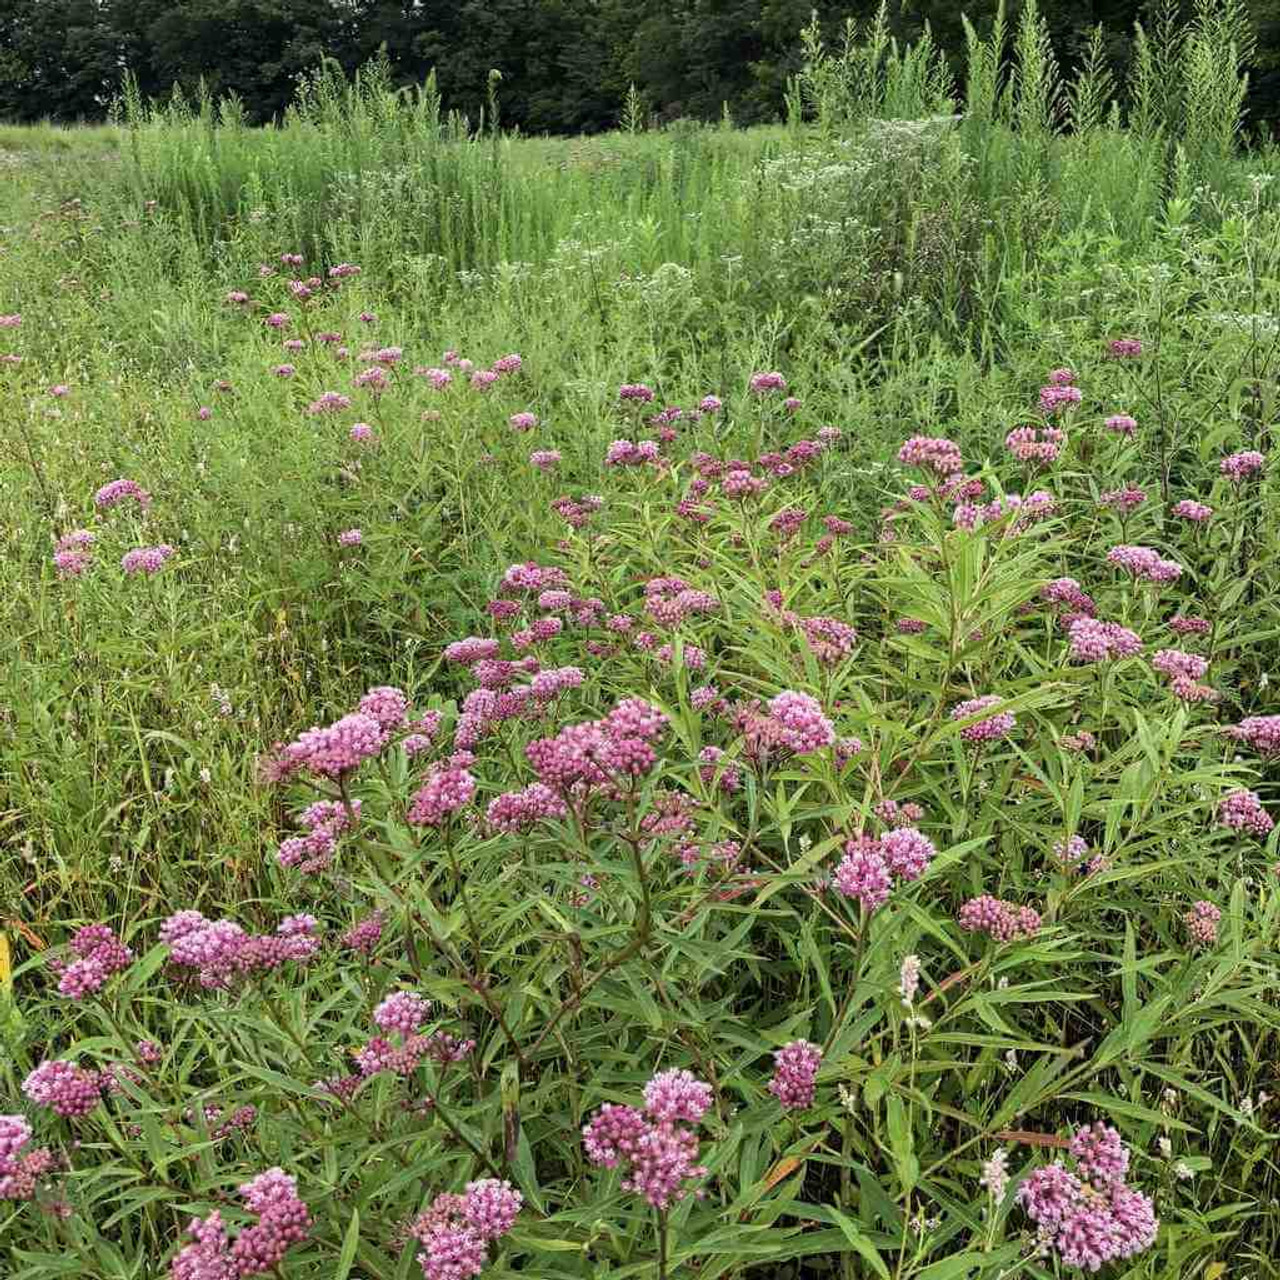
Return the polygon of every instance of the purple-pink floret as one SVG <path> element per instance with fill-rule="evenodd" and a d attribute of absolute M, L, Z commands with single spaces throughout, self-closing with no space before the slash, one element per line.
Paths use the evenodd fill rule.
<path fill-rule="evenodd" d="M 768 1085 L 768 1091 L 777 1097 L 785 1111 L 803 1109 L 812 1105 L 816 1088 L 816 1080 L 822 1057 L 822 1048 L 805 1040 L 796 1040 L 785 1045 L 774 1053 L 775 1072 Z"/>
<path fill-rule="evenodd" d="M 960 729 L 960 737 L 966 741 L 978 743 L 1002 739 L 1009 736 L 1017 724 L 1013 713 L 1005 711 L 983 718 Z M 953 720 L 963 720 L 982 713 L 1004 701 L 999 695 L 986 695 L 959 703 L 950 713 Z"/>
<path fill-rule="evenodd" d="M 48 1107 L 56 1114 L 65 1118 L 76 1118 L 86 1115 L 98 1105 L 102 1095 L 102 1080 L 98 1073 L 84 1070 L 72 1062 L 61 1060 L 44 1060 L 25 1079 L 22 1086 L 24 1094 L 37 1105 Z"/>
<path fill-rule="evenodd" d="M 1110 1262 L 1135 1256 L 1153 1245 L 1159 1225 L 1150 1199 L 1124 1183 L 1130 1155 L 1114 1129 L 1100 1124 L 1080 1130 L 1071 1141 L 1071 1152 L 1077 1162 L 1076 1173 L 1069 1172 L 1061 1161 L 1035 1170 L 1024 1180 L 1017 1193 L 1017 1200 L 1038 1227 L 1042 1246 L 1056 1253 L 1065 1266 L 1096 1272 Z"/>
<path fill-rule="evenodd" d="M 706 1176 L 706 1168 L 698 1164 L 698 1136 L 690 1126 L 697 1124 L 713 1102 L 710 1087 L 686 1071 L 677 1069 L 657 1074 L 645 1088 L 646 1110 L 606 1103 L 583 1129 L 584 1148 L 591 1162 L 608 1168 L 626 1167 L 622 1187 L 639 1195 L 661 1212 L 689 1194 L 688 1182 Z"/>
<path fill-rule="evenodd" d="M 127 968 L 134 958 L 131 950 L 122 944 L 108 926 L 99 924 L 83 927 L 71 939 L 70 948 L 75 958 L 69 962 L 51 961 L 53 971 L 59 975 L 58 994 L 77 1001 L 100 990 L 109 978 Z"/>
<path fill-rule="evenodd" d="M 1258 794 L 1245 789 L 1238 789 L 1230 793 L 1220 801 L 1217 813 L 1219 823 L 1228 829 L 1247 832 L 1264 839 L 1274 827 L 1274 821 L 1266 811 Z"/>

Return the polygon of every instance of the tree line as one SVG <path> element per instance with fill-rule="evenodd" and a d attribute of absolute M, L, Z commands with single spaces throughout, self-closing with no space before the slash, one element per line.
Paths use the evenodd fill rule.
<path fill-rule="evenodd" d="M 719 118 L 725 111 L 740 125 L 777 119 L 782 113 L 788 79 L 800 65 L 799 33 L 814 11 L 835 36 L 847 17 L 868 20 L 879 0 L 834 4 L 811 0 L 0 0 L 0 119 L 74 121 L 104 119 L 127 71 L 136 76 L 143 95 L 164 99 L 177 84 L 185 93 L 237 94 L 252 122 L 269 122 L 289 104 L 299 77 L 329 58 L 350 72 L 383 52 L 398 83 L 420 83 L 435 70 L 445 107 L 478 118 L 492 68 L 502 73 L 498 91 L 502 123 L 532 133 L 591 133 L 617 126 L 632 86 L 652 121 Z M 1068 68 L 1080 59 L 1096 24 L 1105 27 L 1107 54 L 1120 72 L 1132 54 L 1134 20 L 1152 23 L 1180 8 L 1176 0 L 1040 0 L 1060 62 Z M 965 51 L 961 12 L 981 31 L 990 26 L 999 0 L 889 0 L 889 22 L 896 38 L 917 39 L 927 24 L 960 75 Z M 1255 125 L 1280 121 L 1280 0 L 1247 0 L 1258 38 L 1251 76 L 1250 117 Z"/>

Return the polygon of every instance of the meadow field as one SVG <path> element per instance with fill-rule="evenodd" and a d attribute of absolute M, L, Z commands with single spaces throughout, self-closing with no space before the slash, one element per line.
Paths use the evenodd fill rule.
<path fill-rule="evenodd" d="M 991 1280 L 1071 1274 L 1253 1280 L 1280 1275 L 1280 855 L 1278 847 L 1280 593 L 1280 154 L 1247 133 L 1238 6 L 1205 1 L 1178 38 L 1144 41 L 1125 85 L 1096 57 L 1064 82 L 1031 5 L 1017 26 L 971 39 L 964 83 L 952 86 L 935 49 L 892 46 L 874 26 L 832 49 L 811 33 L 786 123 L 646 126 L 638 103 L 616 133 L 583 139 L 521 138 L 501 130 L 499 81 L 485 122 L 443 115 L 433 85 L 397 92 L 376 64 L 352 83 L 317 73 L 277 127 L 249 128 L 235 102 L 120 103 L 110 127 L 0 129 L 0 1272 L 9 1280 L 224 1280 L 267 1273 L 285 1280 L 588 1280 Z"/>

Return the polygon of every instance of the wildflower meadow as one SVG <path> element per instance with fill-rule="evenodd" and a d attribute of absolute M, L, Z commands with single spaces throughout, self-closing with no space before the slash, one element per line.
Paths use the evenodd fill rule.
<path fill-rule="evenodd" d="M 970 40 L 960 84 L 930 41 L 900 47 L 876 21 L 834 44 L 810 27 L 783 124 L 624 126 L 596 139 L 526 138 L 501 130 L 499 77 L 485 124 L 442 113 L 434 85 L 393 92 L 382 68 L 305 78 L 285 119 L 250 128 L 232 99 L 149 104 L 130 91 L 100 130 L 0 130 L 0 1274 L 9 1279 L 503 1280 L 961 1280 L 1074 1275 L 1260 1280 L 1280 1275 L 1280 851 L 1280 704 L 1272 678 L 1280 648 L 1280 156 L 1242 116 L 1251 44 L 1243 5 L 1202 0 L 1184 22 L 1139 32 L 1126 78 L 1096 55 L 1064 77 L 1033 3 Z"/>

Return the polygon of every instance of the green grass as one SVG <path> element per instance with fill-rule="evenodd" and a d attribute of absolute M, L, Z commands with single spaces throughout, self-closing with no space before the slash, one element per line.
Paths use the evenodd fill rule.
<path fill-rule="evenodd" d="M 356 90 L 324 85 L 278 130 L 248 130 L 215 109 L 130 110 L 118 131 L 5 131 L 0 244 L 0 350 L 24 357 L 0 368 L 0 656 L 0 1112 L 29 1115 L 39 1144 L 70 1157 L 38 1199 L 71 1205 L 70 1217 L 0 1201 L 0 1242 L 14 1280 L 162 1274 L 189 1218 L 219 1206 L 241 1227 L 234 1187 L 274 1164 L 297 1176 L 316 1228 L 282 1265 L 287 1280 L 400 1280 L 418 1271 L 395 1229 L 439 1194 L 493 1170 L 521 1187 L 527 1206 L 486 1275 L 660 1276 L 655 1236 L 667 1234 L 669 1277 L 1049 1276 L 1021 1207 L 987 1202 L 979 1167 L 1002 1145 L 1019 1179 L 1081 1124 L 1118 1127 L 1163 1223 L 1155 1246 L 1112 1271 L 1147 1278 L 1277 1274 L 1276 1070 L 1277 840 L 1231 833 L 1214 821 L 1221 796 L 1245 786 L 1274 810 L 1277 766 L 1220 730 L 1275 709 L 1280 228 L 1274 156 L 1112 123 L 1069 135 L 1035 126 L 1024 103 L 931 128 L 832 115 L 757 131 L 688 128 L 580 141 L 471 136 L 372 78 Z M 555 565 L 601 618 L 536 646 L 542 665 L 585 672 L 537 722 L 509 721 L 475 746 L 476 799 L 444 830 L 407 824 L 403 807 L 450 747 L 473 678 L 443 651 L 465 635 L 511 637 L 486 612 L 509 565 Z M 258 760 L 386 684 L 444 718 L 430 755 L 390 748 L 342 785 L 364 808 L 330 868 L 308 876 L 275 856 L 314 791 L 260 784 Z M 664 1223 L 584 1158 L 578 1132 L 601 1101 L 636 1103 L 653 1072 L 677 1065 L 712 1083 L 716 1102 L 701 1129 L 706 1198 L 683 1200 Z M 656 766 L 619 797 L 595 793 L 583 812 L 506 834 L 465 818 L 534 778 L 522 748 L 633 696 L 668 715 Z M 329 939 L 315 961 L 204 992 L 166 963 L 158 924 L 187 907 L 269 934 L 288 913 L 315 914 Z M 472 1067 L 373 1078 L 346 1109 L 317 1099 L 313 1082 L 348 1070 L 382 996 L 408 986 L 434 1001 L 433 1026 L 478 1041 Z M 884 800 L 915 804 L 938 856 L 873 915 L 815 885 L 854 834 L 880 835 Z M 966 533 L 944 500 L 911 501 L 898 447 L 912 434 L 952 438 L 992 498 L 1047 489 L 1055 512 L 1024 530 L 1008 515 Z M 126 1065 L 143 1036 L 162 1043 L 163 1058 L 74 1124 L 33 1105 L 20 1085 L 43 1058 Z M 753 763 L 750 699 L 806 691 L 863 750 L 841 768 L 830 751 Z M 826 428 L 841 433 L 816 459 L 745 504 L 694 488 L 698 454 L 753 460 Z M 1139 632 L 1146 657 L 1082 666 L 1041 587 L 1069 575 L 1095 598 L 1098 615 Z M 47 962 L 83 923 L 109 923 L 140 957 L 97 998 L 68 1002 Z M 605 467 L 611 441 L 657 437 L 617 389 L 639 381 L 686 410 L 715 393 L 723 412 L 677 422 L 663 469 Z M 1062 365 L 1082 388 L 1059 460 L 1028 475 L 1003 445 L 1012 426 L 1043 422 L 1036 391 Z M 786 1117 L 766 1089 L 773 1049 L 802 1037 L 826 1047 L 815 1105 Z M 983 892 L 1041 912 L 1037 937 L 998 945 L 957 927 L 958 907 Z M 644 612 L 644 582 L 674 574 L 715 595 L 718 608 L 675 627 Z M 361 274 L 303 304 L 258 266 L 297 251 L 310 272 L 353 261 Z M 517 351 L 524 367 L 484 392 L 416 377 L 449 349 L 486 366 Z M 962 741 L 953 706 L 988 693 L 1017 714 L 1013 735 L 980 748 Z M 1162 647 L 1204 655 L 1215 702 L 1181 702 L 1148 659 Z M 1175 584 L 1139 589 L 1105 560 L 1114 544 L 1150 545 L 1184 567 Z M 853 651 L 827 666 L 770 593 L 798 618 L 836 618 L 858 629 Z M 364 346 L 405 349 L 383 396 L 352 386 Z M 330 941 L 374 908 L 386 916 L 377 965 Z M 80 527 L 98 537 L 83 577 L 58 578 L 53 540 Z M 118 476 L 143 484 L 153 503 L 95 512 L 93 493 Z M 622 612 L 679 650 L 669 664 L 602 623 Z M 1106 864 L 1084 877 L 1056 865 L 1051 845 L 1077 834 Z M 120 572 L 124 551 L 164 542 L 177 550 L 153 579 Z M 738 869 L 682 865 L 684 842 L 742 846 Z M 1223 912 L 1215 945 L 1192 947 L 1183 917 L 1201 899 Z M 245 1135 L 215 1139 L 199 1108 L 258 1108 Z M 802 404 L 793 412 L 748 390 L 753 372 L 778 369 Z M 1218 462 L 1243 448 L 1267 455 L 1262 478 L 1233 487 Z M 696 766 L 710 744 L 741 773 L 735 792 Z M 551 504 L 591 493 L 605 503 L 578 529 Z M 925 981 L 912 1009 L 897 991 L 905 957 L 919 956 Z M 1148 495 L 1123 521 L 1099 499 L 1129 484 Z M 688 807 L 686 835 L 655 839 L 653 816 Z M 714 684 L 739 715 L 694 708 L 700 684 Z M 1203 530 L 1172 514 L 1190 497 L 1216 509 Z M 1181 637 L 1167 625 L 1177 613 L 1209 618 L 1209 634 Z M 326 390 L 353 397 L 340 415 L 306 412 Z M 1141 359 L 1109 359 L 1106 343 L 1139 336 Z M 1103 427 L 1118 412 L 1138 419 L 1132 443 Z M 563 453 L 553 475 L 528 464 L 532 449 Z M 807 519 L 789 539 L 772 522 L 796 506 Z M 825 515 L 853 528 L 820 551 Z M 354 421 L 371 423 L 376 447 L 350 441 Z M 1062 741 L 1084 728 L 1097 744 L 1081 754 Z"/>

